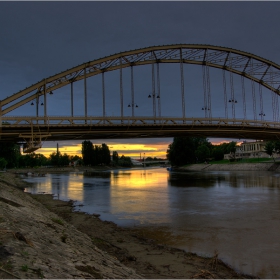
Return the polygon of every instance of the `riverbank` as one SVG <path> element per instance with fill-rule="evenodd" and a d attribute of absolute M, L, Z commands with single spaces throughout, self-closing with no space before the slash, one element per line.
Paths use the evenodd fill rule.
<path fill-rule="evenodd" d="M 1 207 L 0 222 L 1 249 L 0 254 L 1 269 L 0 274 L 1 278 L 97 278 L 144 278 L 148 279 L 185 278 L 252 278 L 251 276 L 239 274 L 218 259 L 218 252 L 209 258 L 201 257 L 181 250 L 168 247 L 164 244 L 161 230 L 130 228 L 120 228 L 111 222 L 101 221 L 97 215 L 90 215 L 79 212 L 73 212 L 73 202 L 54 200 L 52 195 L 32 195 L 24 193 L 14 186 L 23 187 L 25 183 L 10 173 L 2 173 L 0 179 L 0 203 Z M 164 238 L 175 238 L 171 235 Z M 162 244 L 157 244 L 160 239 Z"/>
<path fill-rule="evenodd" d="M 220 163 L 210 164 L 212 163 L 190 164 L 185 166 L 179 167 L 175 167 L 177 168 L 172 167 L 172 170 L 180 171 L 184 172 L 185 171 L 273 171 L 280 172 L 280 161 L 276 162 L 266 162 L 246 163 L 234 162 L 224 163 L 218 164 Z M 42 175 L 48 173 L 56 173 L 79 172 L 88 172 L 105 171 L 119 169 L 118 167 L 100 166 L 89 167 L 85 166 L 79 166 L 73 167 L 68 166 L 64 167 L 44 167 L 30 168 L 10 169 L 9 172 L 17 174 L 18 173 L 23 174 L 30 173 Z"/>
<path fill-rule="evenodd" d="M 24 183 L 14 176 L 16 175 L 8 173 L 0 173 L 0 210 L 0 278 L 11 279 L 17 278 L 22 279 L 30 278 L 36 279 L 43 278 L 58 279 L 81 278 L 142 278 L 134 270 L 127 267 L 112 256 L 96 247 L 94 243 L 90 237 L 78 230 L 72 225 L 68 223 L 27 194 L 17 187 L 23 188 Z"/>
<path fill-rule="evenodd" d="M 173 170 L 180 171 L 273 171 L 280 172 L 280 165 L 277 161 L 277 163 L 269 162 L 261 162 L 259 163 L 238 163 L 216 164 L 207 163 L 197 164 L 191 164 L 186 166 L 175 168 L 173 168 Z"/>

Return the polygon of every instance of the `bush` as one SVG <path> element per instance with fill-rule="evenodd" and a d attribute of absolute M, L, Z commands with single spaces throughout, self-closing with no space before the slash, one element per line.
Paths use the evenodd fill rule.
<path fill-rule="evenodd" d="M 0 158 L 0 169 L 4 169 L 6 166 L 8 162 L 3 158 Z"/>

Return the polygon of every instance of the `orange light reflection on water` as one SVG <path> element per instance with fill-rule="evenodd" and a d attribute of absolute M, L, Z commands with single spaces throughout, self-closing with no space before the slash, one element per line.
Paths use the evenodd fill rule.
<path fill-rule="evenodd" d="M 155 220 L 161 224 L 170 222 L 169 198 L 168 193 L 168 188 L 166 183 L 167 179 L 167 172 L 153 172 L 153 168 L 148 170 L 134 170 L 133 173 L 120 171 L 115 173 L 111 173 L 110 203 L 113 214 L 121 213 L 125 213 L 124 219 L 132 219 L 137 220 L 140 224 L 147 223 L 147 214 L 148 212 L 153 221 Z M 166 205 L 163 211 L 159 205 Z"/>

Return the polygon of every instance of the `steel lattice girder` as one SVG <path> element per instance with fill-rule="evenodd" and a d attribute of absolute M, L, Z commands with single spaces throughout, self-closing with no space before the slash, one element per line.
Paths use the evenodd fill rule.
<path fill-rule="evenodd" d="M 207 119 L 203 118 L 172 118 L 132 117 L 123 118 L 117 117 L 108 118 L 88 117 L 89 118 L 81 117 L 50 117 L 46 119 L 43 117 L 2 117 L 6 124 L 2 125 L 0 136 L 0 141 L 6 141 L 27 142 L 26 139 L 36 139 L 54 141 L 58 140 L 99 139 L 136 138 L 147 138 L 164 137 L 187 136 L 227 137 L 238 138 L 263 139 L 279 139 L 280 135 L 279 131 L 280 127 L 280 122 L 257 121 L 232 119 L 212 118 Z"/>
<path fill-rule="evenodd" d="M 144 65 L 154 63 L 178 63 L 182 62 L 188 64 L 207 65 L 215 68 L 224 69 L 228 71 L 245 77 L 264 86 L 280 96 L 280 66 L 273 62 L 250 53 L 228 48 L 208 45 L 176 44 L 177 45 L 155 46 L 119 53 L 95 60 L 87 62 L 45 79 L 31 86 L 12 95 L 1 101 L 0 107 L 2 107 L 2 116 L 40 96 L 79 80 L 93 76 L 101 73 L 131 66 Z M 24 99 L 18 100 L 28 94 L 32 94 Z M 11 102 L 12 105 L 8 106 Z"/>

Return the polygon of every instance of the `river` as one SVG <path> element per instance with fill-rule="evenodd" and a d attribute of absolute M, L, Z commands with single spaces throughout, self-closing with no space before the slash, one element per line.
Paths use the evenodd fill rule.
<path fill-rule="evenodd" d="M 57 199 L 68 200 L 75 200 L 76 210 L 98 214 L 102 220 L 112 221 L 121 226 L 129 227 L 134 226 L 162 231 L 166 233 L 163 243 L 205 256 L 213 256 L 216 250 L 221 259 L 240 272 L 256 275 L 261 278 L 280 278 L 280 268 L 279 264 L 280 254 L 280 174 L 265 171 L 261 172 L 248 171 L 228 172 L 224 171 L 214 172 L 189 172 L 181 173 L 173 172 L 169 173 L 163 168 L 142 168 L 138 169 L 127 169 L 102 172 L 49 174 L 45 177 L 38 177 L 24 178 L 32 184 L 25 191 L 32 193 L 53 193 Z"/>

